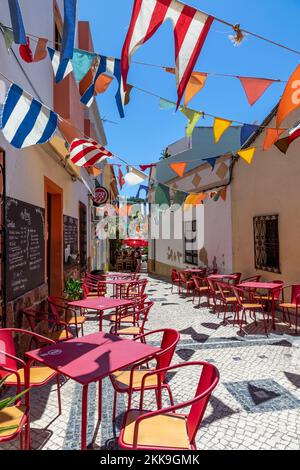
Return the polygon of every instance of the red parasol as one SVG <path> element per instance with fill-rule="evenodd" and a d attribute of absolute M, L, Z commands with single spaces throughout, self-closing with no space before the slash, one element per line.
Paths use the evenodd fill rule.
<path fill-rule="evenodd" d="M 135 238 L 127 238 L 129 239 L 124 239 L 122 243 L 125 245 L 126 245 L 133 248 L 141 247 L 145 247 L 148 246 L 148 241 L 143 239 Z"/>

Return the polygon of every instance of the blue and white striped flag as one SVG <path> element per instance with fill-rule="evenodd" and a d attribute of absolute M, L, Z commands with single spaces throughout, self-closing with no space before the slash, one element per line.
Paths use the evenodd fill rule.
<path fill-rule="evenodd" d="M 81 99 L 82 103 L 89 107 L 92 105 L 94 99 L 95 91 L 95 85 L 97 80 L 102 73 L 108 73 L 114 76 L 117 80 L 119 85 L 118 90 L 115 96 L 117 105 L 119 112 L 121 118 L 124 118 L 124 105 L 125 95 L 121 73 L 121 64 L 119 59 L 102 56 L 98 56 L 99 58 L 99 64 L 92 83 L 85 91 Z"/>
<path fill-rule="evenodd" d="M 58 119 L 58 115 L 28 94 L 15 84 L 12 84 L 9 88 L 0 118 L 0 127 L 7 141 L 13 146 L 20 149 L 37 144 L 42 144 L 50 140 L 57 127 Z"/>
<path fill-rule="evenodd" d="M 60 52 L 57 51 L 49 47 L 48 46 L 48 51 L 52 64 L 56 83 L 58 83 L 64 79 L 67 75 L 73 71 L 73 68 L 71 60 L 65 60 L 61 62 L 60 61 L 60 56 L 61 58 Z"/>

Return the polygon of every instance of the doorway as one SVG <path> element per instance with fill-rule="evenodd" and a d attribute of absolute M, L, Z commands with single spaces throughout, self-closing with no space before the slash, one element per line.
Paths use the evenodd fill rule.
<path fill-rule="evenodd" d="M 63 291 L 63 190 L 52 181 L 45 177 L 45 233 L 46 269 L 45 275 L 48 288 L 49 295 L 57 296 L 61 296 Z"/>

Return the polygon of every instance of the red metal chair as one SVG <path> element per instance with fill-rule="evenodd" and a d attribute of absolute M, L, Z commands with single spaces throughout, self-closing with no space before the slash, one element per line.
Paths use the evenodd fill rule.
<path fill-rule="evenodd" d="M 220 305 L 219 303 L 220 308 L 223 307 L 224 313 L 223 321 L 225 322 L 228 309 L 229 307 L 234 314 L 236 310 L 236 307 L 237 301 L 236 297 L 232 291 L 232 286 L 226 283 L 222 282 L 216 282 L 217 289 L 219 293 L 219 295 Z"/>
<path fill-rule="evenodd" d="M 255 298 L 264 303 L 267 305 L 268 319 L 268 323 L 269 321 L 269 317 L 272 310 L 272 300 L 275 303 L 279 301 L 284 282 L 281 280 L 274 280 L 273 279 L 272 284 L 276 284 L 278 285 L 278 289 L 273 290 L 273 292 L 269 291 L 266 295 L 260 293 L 256 291 L 256 293 Z"/>
<path fill-rule="evenodd" d="M 231 278 L 227 280 L 228 284 L 232 285 L 236 285 L 240 283 L 240 278 L 241 280 L 242 273 L 238 272 L 236 273 L 234 273 L 230 274 Z"/>
<path fill-rule="evenodd" d="M 194 282 L 192 279 L 188 279 L 186 273 L 183 271 L 179 271 L 180 282 L 179 285 L 179 293 L 183 295 L 183 291 L 182 287 L 185 287 L 187 296 L 193 292 L 194 286 L 195 288 Z"/>
<path fill-rule="evenodd" d="M 199 276 L 193 275 L 192 278 L 193 281 L 195 286 L 193 290 L 193 304 L 195 297 L 197 293 L 199 297 L 199 300 L 198 305 L 200 305 L 202 296 L 205 295 L 207 299 L 207 303 L 209 306 L 209 288 L 205 280 Z"/>
<path fill-rule="evenodd" d="M 251 313 L 255 314 L 254 315 L 255 324 L 257 325 L 256 314 L 257 310 L 261 312 L 263 317 L 264 329 L 267 336 L 267 324 L 265 318 L 264 306 L 262 301 L 258 303 L 258 297 L 253 295 L 250 291 L 247 292 L 243 289 L 238 288 L 234 286 L 232 286 L 233 291 L 237 301 L 236 308 L 236 315 L 234 320 L 237 319 L 241 330 L 243 322 L 246 323 L 246 311 L 249 311 L 251 317 Z M 239 314 L 240 309 L 242 312 L 242 317 L 240 321 Z M 248 296 L 246 299 L 246 295 Z"/>
<path fill-rule="evenodd" d="M 143 279 L 141 280 L 130 282 L 128 283 L 125 291 L 121 292 L 120 297 L 129 300 L 136 299 L 144 295 L 146 287 L 148 283 L 147 279 Z"/>
<path fill-rule="evenodd" d="M 292 285 L 286 286 L 282 288 L 282 300 L 280 304 L 279 305 L 282 309 L 284 317 L 285 319 L 285 312 L 287 312 L 288 317 L 290 325 L 291 325 L 290 314 L 290 310 L 294 310 L 295 312 L 295 332 L 297 335 L 298 319 L 298 313 L 300 305 L 300 284 L 296 284 Z M 291 289 L 291 298 L 290 302 L 285 302 L 284 297 L 284 291 L 287 289 Z"/>
<path fill-rule="evenodd" d="M 159 370 L 148 372 L 143 378 L 141 386 L 141 393 L 139 409 L 129 409 L 125 414 L 119 438 L 119 444 L 122 449 L 131 450 L 146 450 L 150 449 L 165 450 L 189 450 L 196 450 L 196 436 L 206 410 L 207 405 L 212 393 L 219 381 L 219 373 L 217 369 L 214 365 L 204 362 L 191 362 L 169 367 L 165 367 Z M 157 380 L 161 385 L 160 376 L 165 376 L 167 372 L 182 368 L 193 367 L 198 366 L 202 369 L 197 388 L 194 398 L 163 409 L 159 409 L 156 411 L 145 410 L 143 407 L 144 390 L 146 389 L 146 381 L 153 380 L 153 376 L 157 376 Z M 189 414 L 177 413 L 177 411 L 190 406 Z"/>
<path fill-rule="evenodd" d="M 143 309 L 148 298 L 146 294 L 140 295 L 142 296 L 134 298 L 134 305 L 129 307 L 124 307 L 118 308 L 116 313 L 112 314 L 107 314 L 102 317 L 111 322 L 127 323 L 135 325 L 136 321 L 136 311 Z"/>
<path fill-rule="evenodd" d="M 55 320 L 59 321 L 63 315 L 65 323 L 69 326 L 74 326 L 75 328 L 77 338 L 79 335 L 79 326 L 81 329 L 82 337 L 84 333 L 83 326 L 86 321 L 86 317 L 82 315 L 77 315 L 77 312 L 69 307 L 66 299 L 58 297 L 48 296 L 48 302 L 51 310 L 52 316 L 53 314 Z"/>
<path fill-rule="evenodd" d="M 133 392 L 140 392 L 142 385 L 144 376 L 150 371 L 154 371 L 169 366 L 174 354 L 176 346 L 180 338 L 180 333 L 173 329 L 162 329 L 147 333 L 142 336 L 135 339 L 145 342 L 145 338 L 162 333 L 162 337 L 160 351 L 153 357 L 156 361 L 156 367 L 152 369 L 139 368 L 146 364 L 148 367 L 149 358 L 139 362 L 132 366 L 131 370 L 120 370 L 113 373 L 110 377 L 114 390 L 113 422 L 115 421 L 116 413 L 117 393 L 128 393 L 128 409 L 130 409 Z M 165 379 L 165 374 L 161 374 L 158 378 L 154 376 L 144 384 L 146 390 L 155 390 L 158 407 L 161 407 L 161 393 L 158 392 L 158 387 L 167 389 L 171 404 L 173 404 L 173 397 L 169 386 Z"/>
<path fill-rule="evenodd" d="M 174 268 L 173 270 L 172 268 L 171 274 L 172 290 L 172 294 L 173 292 L 174 285 L 177 285 L 178 289 L 178 293 L 179 292 L 180 286 L 180 277 L 178 271 Z"/>
<path fill-rule="evenodd" d="M 26 405 L 22 403 L 21 397 L 18 396 L 23 392 L 21 386 L 21 378 L 19 373 L 15 371 L 17 394 L 14 394 L 15 398 L 11 400 L 3 410 L 0 410 L 0 428 L 3 428 L 0 432 L 0 444 L 3 442 L 7 442 L 16 439 L 18 436 L 20 440 L 20 450 L 30 450 L 30 432 L 29 409 Z M 5 367 L 0 365 L 0 377 L 11 374 L 11 370 Z M 0 351 L 0 361 L 3 361 L 3 356 L 9 358 L 6 354 Z M 25 431 L 25 442 L 23 442 L 23 431 Z M 5 378 L 0 381 L 5 385 L 6 380 Z M 29 390 L 25 393 L 29 394 Z"/>
<path fill-rule="evenodd" d="M 155 303 L 149 301 L 144 303 L 143 308 L 137 308 L 133 315 L 135 316 L 133 326 L 129 326 L 124 328 L 121 328 L 122 319 L 122 315 L 117 312 L 116 317 L 115 326 L 114 324 L 109 332 L 119 336 L 132 336 L 135 338 L 140 335 L 144 335 L 145 331 L 145 327 L 150 311 L 154 304 Z M 125 315 L 124 313 L 125 318 L 128 317 L 128 311 L 126 311 Z"/>
<path fill-rule="evenodd" d="M 240 283 L 247 282 L 259 282 L 261 278 L 261 275 L 253 275 L 255 276 L 251 276 L 247 278 L 241 280 Z"/>
<path fill-rule="evenodd" d="M 7 370 L 0 373 L 1 378 L 7 377 L 5 384 L 7 386 L 25 386 L 25 376 L 24 371 L 26 366 L 25 362 L 16 356 L 16 351 L 14 341 L 14 334 L 18 334 L 25 335 L 37 340 L 37 347 L 41 342 L 44 344 L 55 344 L 55 342 L 45 337 L 29 331 L 15 328 L 6 328 L 4 329 L 0 329 L 0 352 L 4 352 L 5 354 L 0 355 L 0 365 Z M 61 406 L 60 385 L 59 374 L 54 370 L 44 366 L 34 366 L 30 368 L 30 373 L 29 384 L 30 388 L 43 386 L 56 377 L 57 383 L 57 391 L 59 414 L 61 414 Z M 19 363 L 22 368 L 17 368 Z"/>
<path fill-rule="evenodd" d="M 33 307 L 23 309 L 22 313 L 25 317 L 30 328 L 32 332 L 39 334 L 48 338 L 56 342 L 59 342 L 71 339 L 73 336 L 71 332 L 70 332 L 66 323 L 60 320 L 54 319 L 49 319 L 49 313 L 40 311 Z M 44 345 L 40 342 L 38 347 L 42 347 Z"/>

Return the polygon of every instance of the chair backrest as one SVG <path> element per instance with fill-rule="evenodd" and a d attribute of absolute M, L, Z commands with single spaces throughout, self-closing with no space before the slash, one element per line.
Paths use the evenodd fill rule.
<path fill-rule="evenodd" d="M 239 284 L 242 274 L 242 273 L 237 272 L 239 273 L 233 273 L 231 274 L 232 278 L 230 279 L 230 283 L 233 285 L 235 285 Z"/>
<path fill-rule="evenodd" d="M 242 280 L 241 282 L 259 282 L 261 278 L 261 275 L 253 275 L 255 276 L 251 276 Z"/>
<path fill-rule="evenodd" d="M 161 347 L 161 351 L 157 355 L 157 364 L 156 368 L 159 369 L 164 368 L 169 366 L 173 357 L 176 347 L 176 346 L 180 339 L 180 334 L 177 330 L 173 329 L 164 329 L 162 330 L 158 330 L 150 333 L 164 332 L 163 333 L 160 349 Z"/>
<path fill-rule="evenodd" d="M 62 298 L 51 296 L 48 297 L 48 301 L 50 308 L 51 312 L 54 318 L 55 318 L 60 321 L 62 313 L 64 316 L 67 308 L 65 302 L 66 301 Z"/>
<path fill-rule="evenodd" d="M 232 286 L 232 289 L 235 296 L 237 300 L 238 305 L 241 307 L 243 306 L 243 303 L 245 292 L 243 289 L 238 288 L 234 286 Z"/>
<path fill-rule="evenodd" d="M 300 284 L 294 284 L 293 286 L 292 284 L 291 297 L 291 303 L 295 305 L 298 299 L 298 303 L 300 302 L 300 298 L 297 299 L 297 296 L 300 296 Z"/>
<path fill-rule="evenodd" d="M 148 318 L 150 311 L 154 304 L 154 302 L 148 301 L 147 300 L 144 304 L 143 308 L 137 312 L 137 319 L 138 321 L 142 320 L 141 321 L 140 327 L 143 329 L 145 325 L 148 320 Z"/>
<path fill-rule="evenodd" d="M 183 271 L 179 271 L 178 273 L 181 281 L 183 281 L 185 283 L 187 281 L 186 277 L 186 273 Z"/>
<path fill-rule="evenodd" d="M 272 283 L 274 284 L 278 284 L 278 289 L 275 289 L 273 292 L 273 296 L 274 300 L 278 300 L 279 298 L 284 284 L 282 280 L 273 280 Z"/>
<path fill-rule="evenodd" d="M 0 330 L 0 351 L 2 351 L 13 356 L 16 356 L 16 351 L 12 332 L 4 328 Z M 18 367 L 17 361 L 4 355 L 0 354 L 0 365 L 8 368 L 12 370 L 17 371 Z M 3 378 L 8 375 L 7 372 L 0 370 L 0 377 Z"/>
<path fill-rule="evenodd" d="M 233 286 L 227 283 L 223 282 L 216 282 L 217 289 L 219 290 L 221 298 L 224 301 L 226 301 L 226 296 L 225 291 L 227 291 L 231 292 Z"/>
<path fill-rule="evenodd" d="M 210 291 L 213 293 L 215 293 L 216 289 L 216 285 L 214 280 L 208 277 L 206 278 Z"/>
<path fill-rule="evenodd" d="M 217 385 L 219 381 L 219 373 L 217 368 L 212 364 L 204 362 L 199 362 L 198 365 L 202 365 L 202 370 L 194 399 L 195 400 L 191 407 L 188 415 L 187 424 L 187 428 L 190 442 L 193 443 L 197 432 L 200 426 L 210 398 L 213 391 Z M 187 365 L 191 365 L 188 362 Z"/>
<path fill-rule="evenodd" d="M 174 268 L 173 270 L 172 268 L 171 275 L 171 280 L 174 281 L 179 279 L 179 275 L 177 270 Z"/>

